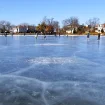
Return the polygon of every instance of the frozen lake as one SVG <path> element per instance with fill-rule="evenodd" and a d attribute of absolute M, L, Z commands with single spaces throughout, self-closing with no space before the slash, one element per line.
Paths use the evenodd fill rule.
<path fill-rule="evenodd" d="M 105 105 L 105 37 L 103 36 L 100 41 L 97 40 L 97 36 L 90 36 L 89 40 L 86 39 L 86 36 L 63 36 L 59 37 L 51 36 L 47 36 L 45 40 L 41 35 L 37 39 L 33 36 L 7 36 L 9 37 L 0 36 L 0 105 Z"/>

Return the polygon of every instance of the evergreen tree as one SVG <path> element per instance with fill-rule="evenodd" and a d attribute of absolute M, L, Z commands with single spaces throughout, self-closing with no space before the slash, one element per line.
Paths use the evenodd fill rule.
<path fill-rule="evenodd" d="M 104 33 L 103 27 L 101 30 L 102 33 Z"/>

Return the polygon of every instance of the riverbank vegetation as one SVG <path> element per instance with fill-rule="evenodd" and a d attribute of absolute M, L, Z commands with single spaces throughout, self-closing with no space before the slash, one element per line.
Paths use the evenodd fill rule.
<path fill-rule="evenodd" d="M 0 21 L 0 33 L 4 33 L 7 32 L 5 33 L 19 34 L 23 33 L 27 34 L 25 33 L 32 34 L 41 34 L 45 35 L 46 34 L 50 35 L 55 34 L 55 35 L 58 34 L 63 34 L 67 35 L 67 34 L 69 35 L 74 34 L 83 35 L 87 33 L 88 32 L 90 32 L 90 34 L 95 35 L 98 33 L 99 30 L 104 36 L 105 32 L 105 25 L 103 22 L 103 26 L 100 26 L 99 18 L 93 18 L 86 21 L 86 23 L 82 24 L 80 24 L 79 19 L 76 17 L 71 17 L 63 20 L 62 23 L 62 27 L 60 26 L 59 21 L 55 20 L 53 19 L 55 18 L 50 18 L 50 19 L 46 17 L 44 17 L 42 21 L 37 25 L 31 25 L 27 23 L 23 23 L 16 26 L 11 24 L 10 22 L 6 21 Z M 22 33 L 21 31 L 19 32 L 17 28 L 17 27 L 21 28 L 22 26 Z M 24 29 L 25 28 L 27 29 Z"/>

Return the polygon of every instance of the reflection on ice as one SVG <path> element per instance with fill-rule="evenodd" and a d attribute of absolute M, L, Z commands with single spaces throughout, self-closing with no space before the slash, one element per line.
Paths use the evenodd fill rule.
<path fill-rule="evenodd" d="M 68 44 L 62 44 L 50 43 L 47 43 L 43 44 L 35 44 L 35 46 L 64 46 Z"/>
<path fill-rule="evenodd" d="M 46 64 L 44 65 L 51 64 L 68 64 L 73 63 L 71 64 L 76 63 L 74 64 L 85 63 L 83 64 L 87 63 L 87 64 L 100 65 L 96 63 L 88 60 L 86 59 L 81 58 L 77 57 L 37 57 L 33 59 L 29 59 L 28 62 L 30 62 L 32 64 Z"/>
<path fill-rule="evenodd" d="M 17 76 L 6 76 L 6 75 L 0 77 L 0 105 L 82 105 L 105 105 L 102 103 L 105 103 L 104 96 L 105 98 L 105 93 L 104 89 L 101 89 L 100 91 L 100 87 L 99 85 L 97 86 L 94 84 L 83 82 L 85 83 L 77 82 L 68 81 L 56 82 L 50 82 L 46 83 L 35 79 L 33 79 Z M 103 83 L 103 87 L 105 86 Z"/>
<path fill-rule="evenodd" d="M 30 59 L 25 62 L 27 62 L 31 65 L 29 66 L 26 68 L 25 68 L 11 72 L 9 73 L 13 75 L 13 74 L 16 75 L 23 74 L 21 73 L 27 72 L 33 69 L 36 71 L 35 68 L 36 67 L 39 65 L 41 66 L 56 65 L 56 66 L 59 65 L 63 66 L 68 64 L 70 66 L 74 66 L 72 65 L 79 67 L 79 66 L 87 64 L 87 66 L 92 66 L 99 67 L 99 64 L 88 60 L 86 59 L 81 58 L 77 57 L 35 57 L 37 58 Z M 38 69 L 37 67 L 36 69 Z"/>
<path fill-rule="evenodd" d="M 67 46 L 69 44 L 64 44 L 60 43 L 56 44 L 58 43 L 40 43 L 42 44 L 38 43 L 40 44 L 33 44 L 23 45 L 28 47 L 37 46 Z"/>
<path fill-rule="evenodd" d="M 28 60 L 28 62 L 36 64 L 45 64 L 45 65 L 53 63 L 51 64 L 62 64 L 71 63 L 75 62 L 75 59 L 71 58 L 67 58 L 63 57 L 65 58 L 61 57 L 36 57 L 38 58 Z"/>

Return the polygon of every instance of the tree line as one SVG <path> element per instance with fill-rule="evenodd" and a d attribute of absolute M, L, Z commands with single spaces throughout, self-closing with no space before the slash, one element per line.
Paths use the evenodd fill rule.
<path fill-rule="evenodd" d="M 98 26 L 99 22 L 99 18 L 93 18 L 86 21 L 85 26 L 84 24 L 80 25 L 78 17 L 71 17 L 63 20 L 62 23 L 63 27 L 61 28 L 60 29 L 59 21 L 55 20 L 53 19 L 55 18 L 50 18 L 50 19 L 46 17 L 44 17 L 42 21 L 36 26 L 34 25 L 30 25 L 26 23 L 20 24 L 22 26 L 27 26 L 29 30 L 26 32 L 33 32 L 31 33 L 35 32 L 43 34 L 53 34 L 57 33 L 64 34 L 66 33 L 66 30 L 71 30 L 69 29 L 73 30 L 74 35 L 76 33 L 81 34 L 87 32 L 85 31 L 95 32 L 95 28 L 97 24 Z M 14 25 L 13 25 L 8 21 L 0 21 L 0 33 L 4 33 L 5 31 L 10 32 L 10 30 L 14 27 L 16 26 Z M 35 27 L 35 30 L 32 28 Z"/>
<path fill-rule="evenodd" d="M 63 29 L 65 34 L 66 30 L 70 29 L 73 30 L 74 35 L 76 33 L 81 34 L 86 32 L 87 31 L 91 32 L 95 32 L 95 29 L 96 25 L 99 25 L 99 18 L 93 18 L 86 21 L 85 26 L 84 24 L 80 25 L 79 23 L 79 19 L 76 17 L 70 17 L 70 18 L 63 20 Z"/>

